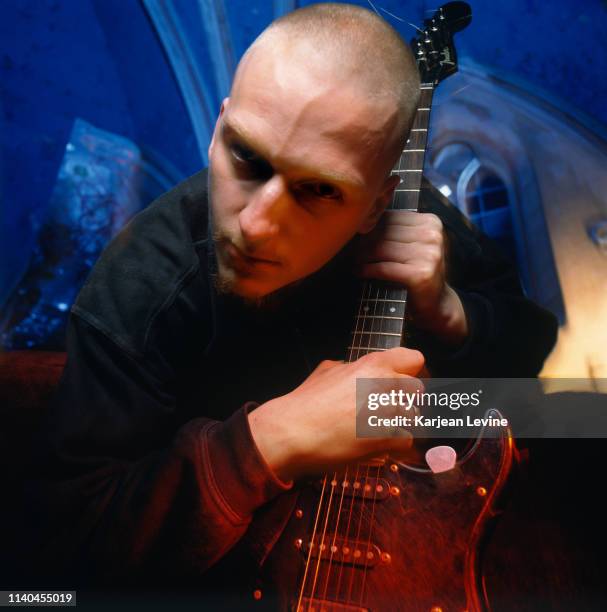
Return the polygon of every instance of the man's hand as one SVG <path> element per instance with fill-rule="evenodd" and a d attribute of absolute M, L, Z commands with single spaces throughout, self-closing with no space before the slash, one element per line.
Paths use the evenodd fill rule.
<path fill-rule="evenodd" d="M 351 363 L 323 361 L 302 384 L 290 393 L 265 403 L 249 414 L 251 432 L 261 454 L 279 478 L 288 481 L 307 475 L 317 474 L 386 453 L 403 457 L 412 444 L 411 434 L 403 429 L 398 437 L 386 438 L 356 438 L 356 378 L 402 378 L 403 390 L 411 392 L 422 389 L 422 383 L 414 377 L 422 368 L 424 361 L 422 354 L 417 351 L 403 348 L 395 348 L 387 351 L 371 353 Z M 391 385 L 386 381 L 386 392 Z"/>
<path fill-rule="evenodd" d="M 446 282 L 445 246 L 445 236 L 441 220 L 435 214 L 406 211 L 390 211 L 385 211 L 377 227 L 362 240 L 359 258 L 362 276 L 396 282 L 406 287 L 408 291 L 408 311 L 419 328 L 430 331 L 446 344 L 457 345 L 462 344 L 468 334 L 468 327 L 462 303 L 457 294 Z"/>

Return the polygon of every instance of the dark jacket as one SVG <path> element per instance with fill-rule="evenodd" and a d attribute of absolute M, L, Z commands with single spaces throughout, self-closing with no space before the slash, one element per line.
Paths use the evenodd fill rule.
<path fill-rule="evenodd" d="M 241 540 L 256 512 L 263 512 L 289 488 L 275 477 L 253 443 L 246 413 L 253 405 L 289 391 L 302 382 L 321 359 L 344 357 L 359 282 L 349 271 L 349 246 L 317 274 L 286 290 L 279 303 L 260 310 L 216 293 L 211 278 L 214 271 L 213 249 L 207 238 L 207 173 L 202 171 L 167 193 L 134 218 L 104 251 L 72 308 L 67 337 L 68 363 L 40 440 L 36 444 L 26 490 L 25 522 L 36 520 L 22 549 L 47 578 L 55 571 L 77 584 L 162 577 L 168 582 L 197 581 Z M 463 301 L 472 333 L 464 346 L 453 353 L 421 332 L 412 332 L 410 342 L 423 350 L 434 374 L 481 376 L 535 376 L 555 341 L 556 318 L 524 298 L 515 272 L 487 238 L 470 229 L 459 212 L 427 184 L 422 196 L 422 210 L 436 212 L 444 222 L 450 242 L 449 278 Z"/>

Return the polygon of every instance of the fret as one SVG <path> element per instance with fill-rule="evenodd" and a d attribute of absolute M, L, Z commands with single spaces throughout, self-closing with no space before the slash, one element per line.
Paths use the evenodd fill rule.
<path fill-rule="evenodd" d="M 375 298 L 364 298 L 363 301 L 384 302 L 401 303 L 406 304 L 406 300 L 400 299 Z"/>
<path fill-rule="evenodd" d="M 417 111 L 424 111 L 429 112 L 431 110 L 430 107 L 419 107 L 418 106 Z"/>
<path fill-rule="evenodd" d="M 405 172 L 422 172 L 422 169 L 402 169 L 400 170 L 393 170 L 392 172 L 400 173 Z"/>
<path fill-rule="evenodd" d="M 393 316 L 373 315 L 359 315 L 358 314 L 357 319 L 372 319 L 393 320 L 402 321 L 402 317 Z"/>
<path fill-rule="evenodd" d="M 373 338 L 367 337 L 365 338 L 353 338 L 351 346 L 356 348 L 356 350 L 365 350 L 369 351 L 376 350 L 389 350 L 400 346 L 401 342 L 401 338 L 391 337 L 377 337 Z"/>
<path fill-rule="evenodd" d="M 406 144 L 407 150 L 416 149 L 425 149 L 427 140 L 427 136 L 426 132 L 419 131 L 413 132 L 413 130 L 410 134 Z M 403 164 L 397 164 L 400 166 Z M 417 166 L 420 168 L 422 166 Z"/>
<path fill-rule="evenodd" d="M 426 128 L 413 128 L 409 131 L 414 132 L 428 132 L 428 129 Z"/>
<path fill-rule="evenodd" d="M 350 346 L 346 348 L 351 351 L 353 350 L 360 351 L 385 351 L 390 349 L 388 348 L 372 347 Z"/>
<path fill-rule="evenodd" d="M 420 88 L 420 99 L 419 104 L 423 107 L 431 107 L 433 96 L 433 88 Z"/>
<path fill-rule="evenodd" d="M 402 335 L 399 333 L 386 332 L 369 330 L 370 331 L 362 330 L 359 330 L 352 332 L 355 336 L 357 334 L 364 335 L 368 335 L 373 334 L 381 336 L 392 336 L 399 337 Z"/>
<path fill-rule="evenodd" d="M 417 172 L 410 171 L 406 172 L 401 170 L 402 174 L 397 174 L 400 179 L 399 185 L 395 188 L 401 191 L 409 191 L 414 192 L 418 191 L 421 187 L 422 175 L 421 171 Z"/>
<path fill-rule="evenodd" d="M 409 149 L 405 149 L 402 154 L 397 167 L 401 169 L 408 168 L 416 168 L 420 169 L 423 168 L 424 162 L 424 154 L 425 150 L 417 148 L 411 148 Z"/>
<path fill-rule="evenodd" d="M 395 189 L 396 192 L 419 192 L 421 187 L 422 179 L 422 173 L 407 173 L 409 174 L 398 175 L 401 179 L 399 183 Z"/>
<path fill-rule="evenodd" d="M 390 315 L 397 317 L 402 317 L 405 311 L 406 301 L 402 302 L 393 302 L 390 300 L 384 300 L 382 301 L 377 301 L 373 306 L 368 305 L 361 307 L 361 316 L 365 316 L 369 315 L 376 316 L 381 316 L 390 313 Z"/>
<path fill-rule="evenodd" d="M 412 125 L 412 129 L 416 129 L 420 130 L 423 129 L 428 130 L 429 116 L 428 114 L 416 114 Z"/>
<path fill-rule="evenodd" d="M 393 196 L 393 200 L 390 206 L 390 209 L 395 210 L 411 210 L 416 211 L 418 207 L 418 192 L 413 192 L 395 191 Z"/>
<path fill-rule="evenodd" d="M 354 334 L 369 335 L 376 334 L 379 336 L 391 337 L 389 336 L 400 336 L 402 331 L 402 324 L 404 317 L 400 321 L 396 320 L 389 320 L 380 324 L 375 321 L 357 321 L 358 324 L 356 328 L 352 333 Z"/>

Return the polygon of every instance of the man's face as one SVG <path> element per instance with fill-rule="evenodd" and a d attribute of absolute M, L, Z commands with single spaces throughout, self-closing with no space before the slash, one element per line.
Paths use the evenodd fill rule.
<path fill-rule="evenodd" d="M 356 233 L 370 231 L 389 200 L 397 179 L 389 177 L 390 136 L 396 121 L 396 110 L 387 102 L 368 102 L 358 88 L 319 58 L 315 50 L 299 44 L 295 47 L 256 50 L 245 59 L 233 87 L 230 99 L 224 100 L 209 150 L 210 172 L 210 193 L 220 284 L 224 289 L 246 298 L 255 299 L 267 295 L 316 271 L 332 258 Z"/>

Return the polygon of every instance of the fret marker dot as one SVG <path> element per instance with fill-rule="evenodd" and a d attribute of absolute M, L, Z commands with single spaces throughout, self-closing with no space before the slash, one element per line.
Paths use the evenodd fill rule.
<path fill-rule="evenodd" d="M 364 306 L 363 309 L 364 312 L 368 312 L 369 310 L 369 306 Z"/>
<path fill-rule="evenodd" d="M 396 311 L 395 307 L 390 307 L 389 310 L 392 314 L 393 313 Z"/>

